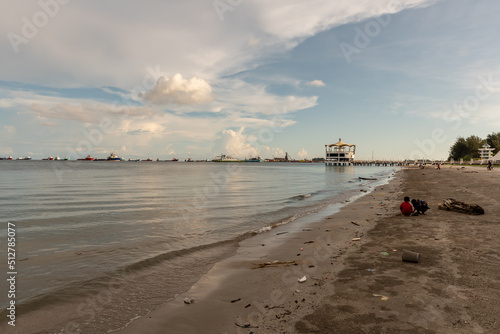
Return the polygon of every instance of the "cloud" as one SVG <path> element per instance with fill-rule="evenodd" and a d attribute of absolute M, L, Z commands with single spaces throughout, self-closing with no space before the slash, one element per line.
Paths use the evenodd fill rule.
<path fill-rule="evenodd" d="M 8 125 L 6 125 L 2 127 L 2 134 L 11 135 L 15 134 L 16 132 L 16 128 L 14 126 Z"/>
<path fill-rule="evenodd" d="M 237 158 L 250 158 L 259 155 L 259 150 L 252 145 L 251 143 L 255 142 L 256 138 L 252 136 L 245 135 L 243 132 L 246 129 L 242 127 L 237 131 L 230 129 L 226 129 L 222 131 L 221 137 L 214 146 L 212 151 L 216 154 L 227 154 L 233 156 Z"/>
<path fill-rule="evenodd" d="M 181 74 L 177 73 L 170 79 L 164 76 L 159 78 L 156 85 L 149 91 L 140 95 L 144 100 L 154 104 L 163 105 L 177 104 L 184 105 L 194 105 L 207 103 L 213 101 L 212 92 L 212 88 L 205 80 L 194 77 L 188 80 L 183 78 Z"/>
<path fill-rule="evenodd" d="M 308 154 L 307 149 L 306 151 L 303 147 L 297 154 L 298 157 L 302 159 L 303 159 L 307 158 Z"/>
<path fill-rule="evenodd" d="M 325 83 L 321 80 L 315 80 L 307 82 L 306 81 L 306 85 L 316 87 L 324 87 L 325 85 Z"/>

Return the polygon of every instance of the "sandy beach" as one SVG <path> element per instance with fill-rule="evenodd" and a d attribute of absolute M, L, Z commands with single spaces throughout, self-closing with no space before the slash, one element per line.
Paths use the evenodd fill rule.
<path fill-rule="evenodd" d="M 338 213 L 306 226 L 286 225 L 242 242 L 237 255 L 217 264 L 192 288 L 162 308 L 132 323 L 120 333 L 495 333 L 500 331 L 498 316 L 500 295 L 499 242 L 500 226 L 498 222 L 499 170 L 489 171 L 485 168 L 448 166 L 438 170 L 430 166 L 424 169 L 403 169 L 390 183 L 343 207 Z M 450 197 L 460 201 L 482 205 L 485 215 L 476 216 L 439 210 L 438 204 Z M 431 208 L 425 215 L 404 218 L 397 209 L 405 195 L 426 200 Z M 400 255 L 404 248 L 421 254 L 420 263 L 403 262 Z M 185 298 L 195 300 L 192 304 L 185 304 Z M 305 275 L 306 281 L 299 282 Z"/>

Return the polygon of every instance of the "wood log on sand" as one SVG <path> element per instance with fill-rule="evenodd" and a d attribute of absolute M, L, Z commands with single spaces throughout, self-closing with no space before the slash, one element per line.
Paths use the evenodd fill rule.
<path fill-rule="evenodd" d="M 485 213 L 483 208 L 481 206 L 474 204 L 470 204 L 458 201 L 452 198 L 448 198 L 443 201 L 444 202 L 437 207 L 442 210 L 443 210 L 469 214 L 474 215 L 480 215 Z"/>

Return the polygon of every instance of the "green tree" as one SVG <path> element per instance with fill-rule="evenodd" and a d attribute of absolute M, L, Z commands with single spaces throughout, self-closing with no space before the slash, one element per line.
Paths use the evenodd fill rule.
<path fill-rule="evenodd" d="M 479 149 L 486 141 L 477 136 L 472 135 L 466 138 L 462 137 L 458 137 L 456 141 L 450 149 L 450 154 L 448 159 L 460 160 L 459 159 L 469 160 L 473 158 L 479 158 Z"/>
<path fill-rule="evenodd" d="M 448 159 L 458 160 L 461 158 L 465 157 L 468 153 L 466 140 L 462 137 L 458 137 L 457 139 L 450 149 L 450 153 Z"/>
<path fill-rule="evenodd" d="M 497 154 L 500 149 L 500 132 L 494 133 L 496 132 L 493 132 L 487 136 L 486 141 L 491 147 L 495 149 L 493 152 L 493 154 Z"/>

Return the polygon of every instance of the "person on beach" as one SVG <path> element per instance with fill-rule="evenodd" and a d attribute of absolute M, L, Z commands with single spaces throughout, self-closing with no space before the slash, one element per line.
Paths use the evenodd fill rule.
<path fill-rule="evenodd" d="M 491 161 L 488 161 L 487 168 L 487 170 L 492 170 L 492 165 Z"/>
<path fill-rule="evenodd" d="M 429 209 L 430 209 L 428 205 L 425 201 L 417 199 L 412 199 L 411 202 L 415 210 L 414 210 L 416 215 L 423 214 Z"/>
<path fill-rule="evenodd" d="M 441 164 L 437 163 L 437 169 L 440 170 L 440 165 Z"/>
<path fill-rule="evenodd" d="M 400 209 L 403 215 L 406 216 L 410 216 L 413 212 L 414 210 L 411 204 L 410 203 L 410 199 L 407 195 L 405 198 L 404 196 L 404 202 L 400 205 Z"/>

